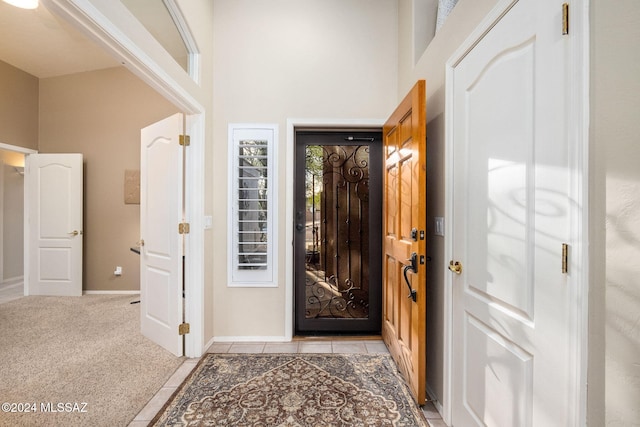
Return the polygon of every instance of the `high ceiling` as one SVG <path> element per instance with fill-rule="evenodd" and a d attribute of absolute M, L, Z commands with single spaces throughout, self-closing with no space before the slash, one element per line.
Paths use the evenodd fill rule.
<path fill-rule="evenodd" d="M 0 1 L 0 60 L 39 78 L 44 78 L 69 74 L 117 66 L 118 62 L 86 37 L 61 19 L 51 14 L 42 4 L 36 10 L 28 10 L 20 9 Z"/>

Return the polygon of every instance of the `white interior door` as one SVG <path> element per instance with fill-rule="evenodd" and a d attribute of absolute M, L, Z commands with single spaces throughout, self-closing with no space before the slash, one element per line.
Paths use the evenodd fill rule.
<path fill-rule="evenodd" d="M 141 248 L 141 330 L 144 335 L 176 355 L 181 356 L 183 352 L 183 336 L 179 334 L 179 327 L 183 319 L 183 247 L 182 238 L 178 228 L 183 218 L 183 148 L 179 142 L 179 137 L 183 132 L 183 114 L 176 114 L 141 130 L 141 237 L 143 244 Z"/>
<path fill-rule="evenodd" d="M 28 192 L 27 206 L 28 212 L 28 277 L 25 282 L 27 294 L 34 295 L 82 296 L 83 207 L 83 154 L 31 154 L 26 157 L 25 173 Z"/>
<path fill-rule="evenodd" d="M 572 426 L 574 390 L 572 365 L 575 343 L 568 314 L 577 302 L 571 300 L 567 274 L 562 273 L 562 244 L 569 241 L 570 191 L 566 118 L 568 91 L 565 54 L 570 45 L 561 33 L 561 1 L 519 0 L 453 68 L 453 187 L 452 260 L 450 266 L 453 290 L 452 425 L 457 426 Z"/>

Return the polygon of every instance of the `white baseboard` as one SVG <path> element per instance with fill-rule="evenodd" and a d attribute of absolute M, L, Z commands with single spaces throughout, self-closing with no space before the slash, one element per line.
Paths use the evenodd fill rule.
<path fill-rule="evenodd" d="M 210 343 L 217 342 L 290 342 L 291 340 L 284 336 L 214 336 Z"/>
<path fill-rule="evenodd" d="M 88 291 L 83 291 L 83 295 L 139 295 L 141 291 L 129 291 L 123 290 L 115 291 L 111 291 L 103 290 L 105 291 L 90 290 L 86 290 Z"/>
<path fill-rule="evenodd" d="M 22 283 L 24 282 L 24 276 L 17 276 L 0 281 L 0 286 L 10 286 Z"/>
<path fill-rule="evenodd" d="M 439 400 L 438 401 L 436 396 L 431 387 L 427 384 L 426 388 L 426 392 L 428 397 L 428 401 L 429 401 L 433 404 L 436 409 L 440 414 L 442 417 L 443 410 L 441 402 Z"/>
<path fill-rule="evenodd" d="M 203 355 L 213 344 L 216 340 L 216 338 L 214 337 L 207 342 L 202 350 Z"/>

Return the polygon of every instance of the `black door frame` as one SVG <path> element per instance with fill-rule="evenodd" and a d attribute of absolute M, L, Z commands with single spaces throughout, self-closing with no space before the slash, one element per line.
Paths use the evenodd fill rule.
<path fill-rule="evenodd" d="M 382 187 L 383 176 L 382 128 L 316 129 L 295 128 L 294 168 L 293 241 L 293 256 L 294 334 L 302 336 L 307 335 L 365 335 L 380 334 L 382 319 Z M 300 224 L 300 213 L 305 207 L 305 148 L 309 145 L 342 146 L 369 145 L 369 153 L 369 280 L 370 286 L 368 319 L 341 319 L 335 318 L 307 319 L 305 315 L 305 262 L 306 252 L 304 231 L 296 229 L 296 224 Z"/>

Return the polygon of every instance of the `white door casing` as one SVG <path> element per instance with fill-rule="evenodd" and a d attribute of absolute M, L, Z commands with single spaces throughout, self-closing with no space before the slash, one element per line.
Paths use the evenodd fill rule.
<path fill-rule="evenodd" d="M 82 296 L 83 206 L 83 154 L 73 154 L 32 154 L 27 156 L 25 165 L 26 173 L 27 204 L 28 250 L 29 268 L 26 288 L 30 295 Z"/>
<path fill-rule="evenodd" d="M 183 222 L 183 148 L 179 142 L 179 137 L 183 132 L 184 120 L 182 114 L 178 113 L 141 130 L 141 201 L 140 211 L 141 251 L 140 281 L 141 313 L 141 333 L 177 356 L 183 356 L 183 337 L 177 332 L 183 318 L 183 240 L 178 230 L 179 223 Z"/>
<path fill-rule="evenodd" d="M 570 91 L 567 52 L 571 45 L 561 33 L 561 1 L 521 0 L 503 3 L 506 13 L 495 14 L 495 22 L 488 24 L 448 71 L 449 128 L 450 196 L 448 211 L 451 261 L 463 265 L 460 274 L 450 272 L 452 318 L 451 329 L 451 424 L 455 426 L 519 426 L 576 425 L 577 382 L 574 357 L 577 353 L 576 294 L 571 288 L 571 274 L 562 274 L 562 244 L 579 245 L 573 238 L 570 220 L 575 218 L 568 123 Z"/>

